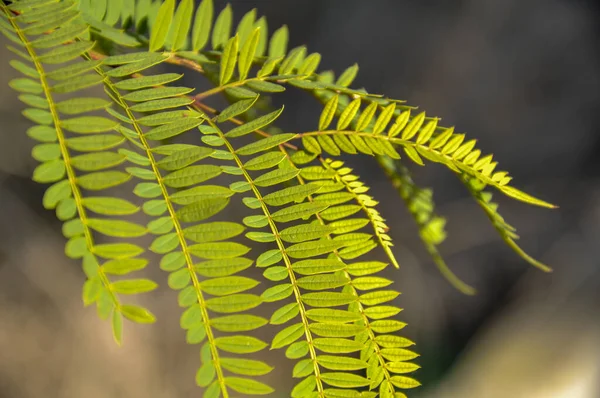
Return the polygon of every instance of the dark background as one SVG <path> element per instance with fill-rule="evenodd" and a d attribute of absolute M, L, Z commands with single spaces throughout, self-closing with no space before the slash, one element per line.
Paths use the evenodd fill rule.
<path fill-rule="evenodd" d="M 536 208 L 496 195 L 501 214 L 519 230 L 523 248 L 555 269 L 551 275 L 532 268 L 503 244 L 485 216 L 449 171 L 440 166 L 412 167 L 417 184 L 433 187 L 438 213 L 447 217 L 449 237 L 440 249 L 455 272 L 479 291 L 475 297 L 462 296 L 445 282 L 419 243 L 414 223 L 372 159 L 350 159 L 351 164 L 371 187 L 391 228 L 401 268 L 386 275 L 398 281 L 402 319 L 410 324 L 402 333 L 416 341 L 422 368 L 415 376 L 426 385 L 410 396 L 447 397 L 597 397 L 600 372 L 600 335 L 598 331 L 600 232 L 600 134 L 600 59 L 598 7 L 595 2 L 579 0 L 458 0 L 454 1 L 360 0 L 232 1 L 236 24 L 244 13 L 254 7 L 267 17 L 271 32 L 285 22 L 290 28 L 290 47 L 303 44 L 324 56 L 320 69 L 333 69 L 337 74 L 356 61 L 361 67 L 354 86 L 408 101 L 476 139 L 483 152 L 493 152 L 502 169 L 512 172 L 515 186 L 560 206 L 556 211 Z M 12 56 L 2 44 L 0 51 L 0 260 L 0 398 L 61 397 L 165 397 L 198 395 L 192 379 L 199 360 L 196 347 L 186 346 L 176 321 L 179 315 L 174 293 L 164 289 L 145 301 L 163 321 L 151 327 L 126 325 L 124 348 L 115 348 L 108 324 L 97 319 L 95 311 L 82 308 L 79 291 L 84 278 L 77 263 L 64 259 L 60 223 L 40 205 L 44 187 L 29 181 L 36 162 L 28 155 L 33 144 L 23 133 L 29 124 L 20 114 L 22 107 L 6 83 L 18 74 L 7 65 Z M 315 127 L 320 109 L 308 96 L 286 94 L 282 125 L 295 130 Z M 289 377 L 289 360 L 273 373 L 271 383 L 277 386 Z M 202 85 L 197 76 L 186 77 L 188 85 Z M 165 286 L 165 274 L 155 271 L 155 279 Z M 225 3 L 216 1 L 218 11 Z"/>

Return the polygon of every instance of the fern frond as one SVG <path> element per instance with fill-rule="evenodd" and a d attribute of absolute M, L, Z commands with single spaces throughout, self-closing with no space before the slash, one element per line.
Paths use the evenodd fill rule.
<path fill-rule="evenodd" d="M 109 275 L 125 275 L 144 268 L 148 261 L 138 256 L 145 251 L 140 246 L 127 242 L 96 244 L 93 233 L 119 238 L 134 238 L 146 235 L 146 228 L 131 221 L 101 216 L 124 216 L 136 213 L 140 209 L 128 201 L 110 196 L 83 196 L 83 190 L 97 193 L 123 184 L 131 178 L 130 174 L 113 169 L 125 161 L 126 157 L 120 151 L 108 150 L 120 147 L 124 140 L 113 132 L 118 122 L 105 117 L 91 115 L 89 113 L 107 108 L 111 102 L 96 97 L 62 98 L 65 93 L 76 93 L 80 90 L 100 84 L 102 80 L 93 71 L 99 62 L 80 60 L 72 63 L 94 45 L 80 38 L 87 30 L 86 26 L 70 22 L 78 16 L 69 11 L 75 6 L 73 2 L 62 2 L 59 15 L 49 21 L 47 16 L 55 10 L 55 2 L 38 0 L 18 2 L 8 6 L 2 4 L 2 31 L 14 36 L 12 41 L 20 44 L 23 61 L 13 60 L 10 65 L 28 77 L 14 79 L 10 85 L 22 94 L 19 98 L 29 106 L 22 114 L 37 124 L 27 132 L 30 137 L 42 143 L 33 147 L 32 156 L 42 163 L 34 170 L 33 179 L 38 182 L 51 185 L 45 192 L 43 202 L 45 208 L 55 209 L 59 220 L 64 221 L 63 233 L 68 240 L 65 250 L 67 257 L 83 260 L 83 268 L 87 277 L 83 290 L 83 300 L 86 305 L 96 304 L 99 315 L 105 319 L 112 315 L 114 337 L 120 344 L 122 333 L 122 316 L 139 323 L 153 323 L 155 316 L 145 308 L 121 303 L 119 294 L 132 294 L 148 292 L 156 288 L 156 283 L 147 279 L 125 279 L 110 282 Z M 83 154 L 74 156 L 74 150 Z M 90 217 L 88 211 L 98 214 Z M 59 66 L 52 71 L 50 66 Z"/>
<path fill-rule="evenodd" d="M 490 220 L 500 236 L 506 244 L 522 258 L 529 263 L 545 272 L 551 272 L 552 268 L 535 259 L 529 255 L 514 241 L 520 238 L 516 233 L 516 228 L 507 223 L 497 210 L 498 204 L 492 201 L 493 196 L 492 193 L 484 191 L 486 185 L 480 181 L 462 175 L 461 180 L 467 188 L 469 192 L 484 211 Z"/>
<path fill-rule="evenodd" d="M 408 169 L 399 162 L 383 157 L 378 157 L 378 161 L 405 203 L 409 212 L 413 217 L 419 229 L 419 236 L 429 254 L 433 260 L 441 274 L 445 277 L 450 284 L 463 293 L 468 295 L 472 295 L 476 293 L 475 289 L 467 284 L 452 272 L 439 252 L 437 247 L 444 241 L 446 237 L 445 226 L 446 220 L 435 213 L 431 190 L 418 187 L 413 181 Z"/>
<path fill-rule="evenodd" d="M 238 223 L 218 221 L 199 223 L 220 213 L 226 208 L 234 192 L 224 187 L 200 184 L 223 174 L 223 168 L 212 164 L 194 165 L 197 161 L 218 156 L 213 148 L 184 144 L 156 145 L 150 143 L 178 136 L 201 125 L 206 116 L 196 111 L 180 108 L 189 102 L 183 95 L 189 89 L 169 86 L 145 88 L 149 85 L 174 81 L 182 76 L 147 75 L 139 78 L 123 76 L 124 71 L 140 73 L 153 54 L 134 54 L 104 58 L 104 63 L 113 67 L 105 73 L 109 94 L 120 106 L 122 114 L 118 118 L 134 129 L 121 125 L 120 132 L 138 142 L 144 151 L 142 159 L 147 160 L 135 173 L 136 177 L 154 182 L 140 182 L 134 191 L 140 197 L 149 199 L 142 207 L 147 214 L 156 218 L 148 224 L 148 229 L 157 236 L 150 246 L 151 250 L 162 255 L 161 268 L 169 273 L 169 286 L 179 291 L 179 304 L 186 309 L 181 317 L 181 325 L 187 332 L 187 342 L 191 344 L 204 343 L 201 352 L 202 365 L 197 372 L 196 384 L 228 397 L 231 390 L 246 393 L 269 393 L 271 388 L 257 381 L 227 375 L 227 371 L 237 375 L 261 376 L 273 369 L 261 361 L 224 357 L 221 352 L 248 354 L 261 350 L 267 345 L 261 340 L 238 333 L 254 330 L 266 324 L 267 320 L 261 317 L 241 313 L 260 305 L 260 296 L 244 293 L 259 284 L 256 280 L 236 274 L 252 266 L 252 261 L 244 256 L 250 249 L 246 246 L 229 240 L 241 234 L 246 227 Z M 231 336 L 216 337 L 214 329 L 235 334 Z M 114 76 L 122 76 L 126 79 L 113 83 Z M 193 257 L 205 260 L 199 263 L 194 262 Z M 228 314 L 224 316 L 214 316 L 209 313 Z M 144 126 L 151 126 L 150 130 L 144 132 Z M 169 189 L 184 189 L 173 193 Z M 132 63 L 124 63 L 131 59 L 137 59 Z M 199 280 L 198 275 L 205 277 L 204 281 Z M 135 116 L 138 112 L 145 116 Z M 194 223 L 186 227 L 184 223 Z"/>

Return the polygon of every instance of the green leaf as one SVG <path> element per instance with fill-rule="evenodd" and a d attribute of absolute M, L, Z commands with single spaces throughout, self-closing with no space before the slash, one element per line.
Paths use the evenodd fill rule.
<path fill-rule="evenodd" d="M 333 272 L 345 269 L 346 265 L 342 262 L 336 259 L 310 259 L 308 260 L 304 260 L 293 263 L 292 267 L 296 273 L 303 275 L 311 275 L 323 273 Z"/>
<path fill-rule="evenodd" d="M 377 103 L 373 102 L 367 106 L 358 119 L 356 127 L 356 131 L 364 131 L 368 127 L 372 120 L 378 107 Z"/>
<path fill-rule="evenodd" d="M 226 199 L 233 195 L 233 191 L 224 187 L 212 185 L 208 185 L 204 186 L 199 186 L 175 193 L 170 196 L 171 201 L 177 204 L 184 205 L 191 204 L 209 199 Z"/>
<path fill-rule="evenodd" d="M 281 239 L 287 242 L 294 243 L 303 242 L 324 237 L 331 233 L 335 230 L 331 226 L 316 224 L 302 224 L 296 226 L 290 227 L 280 231 L 280 235 Z"/>
<path fill-rule="evenodd" d="M 171 28 L 174 32 L 174 36 L 172 41 L 171 50 L 176 51 L 183 47 L 187 38 L 188 32 L 190 27 L 194 4 L 194 0 L 182 0 L 179 5 L 175 14 Z"/>
<path fill-rule="evenodd" d="M 394 376 L 390 379 L 392 383 L 392 384 L 397 387 L 402 389 L 406 389 L 418 387 L 422 384 L 418 382 L 418 381 L 412 378 L 407 377 L 403 376 Z"/>
<path fill-rule="evenodd" d="M 113 85 L 120 90 L 137 90 L 152 87 L 163 85 L 177 80 L 181 78 L 184 74 L 170 73 L 139 77 L 127 79 L 118 82 Z"/>
<path fill-rule="evenodd" d="M 190 272 L 187 268 L 183 268 L 178 270 L 171 273 L 168 278 L 168 286 L 172 289 L 176 290 L 180 290 L 184 288 L 190 284 L 191 278 Z"/>
<path fill-rule="evenodd" d="M 223 296 L 242 292 L 253 288 L 260 283 L 253 279 L 241 276 L 226 276 L 228 277 L 215 278 L 200 282 L 201 289 L 209 294 L 216 296 Z"/>
<path fill-rule="evenodd" d="M 201 387 L 206 387 L 215 379 L 216 371 L 214 365 L 210 362 L 204 362 L 197 372 L 196 377 L 196 384 Z"/>
<path fill-rule="evenodd" d="M 197 222 L 209 218 L 223 210 L 229 204 L 229 199 L 221 198 L 208 198 L 186 206 L 177 211 L 177 217 L 184 222 Z"/>
<path fill-rule="evenodd" d="M 351 294 L 344 293 L 330 292 L 320 292 L 316 293 L 307 293 L 302 295 L 302 301 L 309 305 L 313 307 L 332 307 L 350 304 L 351 303 L 357 301 L 357 297 Z"/>
<path fill-rule="evenodd" d="M 103 99 L 90 97 L 92 98 L 74 98 L 63 101 L 56 103 L 56 107 L 58 111 L 64 114 L 69 115 L 78 114 L 96 110 L 104 109 L 111 105 L 110 102 Z"/>
<path fill-rule="evenodd" d="M 282 255 L 280 249 L 273 249 L 265 252 L 260 255 L 259 256 L 256 261 L 257 267 L 267 267 L 276 263 L 282 260 Z"/>
<path fill-rule="evenodd" d="M 261 92 L 276 93 L 285 91 L 285 87 L 281 85 L 267 81 L 263 80 L 249 80 L 245 85 L 255 91 Z"/>
<path fill-rule="evenodd" d="M 348 87 L 354 80 L 357 74 L 359 69 L 357 64 L 355 64 L 348 68 L 341 74 L 336 82 L 336 86 Z"/>
<path fill-rule="evenodd" d="M 64 120 L 61 121 L 61 127 L 75 133 L 96 133 L 109 131 L 115 128 L 119 124 L 115 121 L 107 118 L 96 116 L 83 116 Z"/>
<path fill-rule="evenodd" d="M 268 323 L 266 319 L 258 316 L 246 314 L 237 314 L 235 315 L 230 315 L 219 317 L 213 317 L 210 322 L 212 327 L 222 332 L 240 332 L 258 329 Z"/>
<path fill-rule="evenodd" d="M 212 0 L 202 0 L 196 12 L 194 22 L 192 33 L 192 47 L 193 51 L 201 51 L 208 41 L 213 18 L 214 8 Z"/>
<path fill-rule="evenodd" d="M 220 66 L 219 85 L 222 86 L 228 83 L 232 78 L 235 67 L 237 61 L 238 51 L 238 37 L 237 35 L 232 38 L 228 40 L 222 55 Z"/>
<path fill-rule="evenodd" d="M 343 130 L 347 128 L 355 117 L 360 107 L 361 103 L 360 98 L 356 98 L 347 106 L 341 114 L 338 121 L 337 125 L 336 130 Z"/>
<path fill-rule="evenodd" d="M 149 51 L 154 52 L 163 47 L 172 21 L 175 5 L 175 0 L 165 0 L 160 7 L 155 21 L 154 22 L 151 32 L 149 46 Z"/>
<path fill-rule="evenodd" d="M 322 275 L 312 275 L 301 278 L 297 280 L 298 286 L 306 290 L 329 290 L 346 285 L 349 281 L 347 277 L 342 274 L 324 274 Z"/>
<path fill-rule="evenodd" d="M 256 28 L 252 33 L 247 41 L 240 35 L 242 46 L 240 50 L 238 67 L 239 77 L 239 81 L 245 80 L 252 65 L 253 60 L 257 50 L 258 44 L 260 37 L 260 28 Z"/>
<path fill-rule="evenodd" d="M 220 357 L 220 363 L 224 369 L 236 374 L 250 376 L 260 376 L 265 375 L 271 372 L 273 368 L 261 361 L 240 358 L 236 358 Z"/>
<path fill-rule="evenodd" d="M 195 267 L 198 274 L 207 277 L 219 277 L 231 275 L 248 268 L 252 265 L 252 260 L 244 258 L 233 258 L 229 259 L 222 259 L 210 261 L 206 261 L 196 264 Z"/>
<path fill-rule="evenodd" d="M 96 171 L 116 166 L 124 162 L 126 158 L 122 155 L 114 152 L 96 152 L 77 156 L 70 158 L 71 165 L 76 169 L 83 171 Z"/>
<path fill-rule="evenodd" d="M 237 242 L 209 242 L 207 243 L 201 243 L 189 246 L 189 252 L 200 258 L 211 259 L 219 259 L 239 257 L 250 251 L 250 248 Z"/>
<path fill-rule="evenodd" d="M 99 219 L 93 218 L 87 218 L 87 224 L 88 226 L 98 232 L 108 236 L 119 237 L 138 237 L 146 234 L 146 228 L 140 225 L 128 221 L 120 220 Z"/>
<path fill-rule="evenodd" d="M 262 300 L 265 302 L 273 302 L 281 300 L 287 298 L 293 294 L 293 286 L 287 282 L 286 284 L 282 284 L 274 286 L 265 290 L 261 296 Z"/>
<path fill-rule="evenodd" d="M 331 323 L 345 323 L 358 321 L 363 319 L 360 313 L 343 310 L 332 309 L 324 308 L 318 308 L 316 309 L 311 309 L 306 312 L 306 316 L 310 319 L 316 322 Z"/>
<path fill-rule="evenodd" d="M 217 17 L 215 23 L 213 30 L 212 37 L 212 47 L 216 50 L 225 45 L 225 44 L 230 37 L 233 15 L 231 7 L 228 3 L 227 5 L 220 13 Z"/>
<path fill-rule="evenodd" d="M 212 311 L 222 313 L 236 313 L 257 307 L 262 301 L 260 297 L 252 294 L 235 294 L 230 296 L 212 298 L 206 301 L 206 307 Z"/>
<path fill-rule="evenodd" d="M 292 377 L 299 378 L 306 377 L 314 372 L 314 362 L 311 358 L 307 358 L 300 361 L 294 366 L 293 370 Z"/>
<path fill-rule="evenodd" d="M 367 367 L 367 363 L 364 361 L 350 357 L 338 356 L 325 355 L 321 355 L 317 357 L 317 361 L 319 365 L 327 369 L 334 370 L 356 370 L 363 369 Z"/>
<path fill-rule="evenodd" d="M 224 122 L 239 115 L 244 113 L 254 105 L 258 98 L 258 96 L 250 99 L 244 99 L 236 102 L 226 108 L 216 117 L 216 121 L 220 123 Z"/>
<path fill-rule="evenodd" d="M 287 51 L 288 35 L 289 35 L 287 26 L 283 24 L 283 26 L 276 30 L 273 35 L 270 42 L 269 47 L 269 58 L 276 58 L 285 56 Z"/>
<path fill-rule="evenodd" d="M 113 311 L 112 320 L 112 324 L 113 336 L 117 344 L 120 345 L 122 344 L 122 316 L 120 312 L 116 310 Z"/>
<path fill-rule="evenodd" d="M 111 283 L 111 290 L 117 293 L 122 294 L 137 294 L 149 292 L 154 290 L 159 286 L 154 282 L 147 279 L 132 279 L 128 280 L 122 280 Z"/>
<path fill-rule="evenodd" d="M 227 352 L 240 354 L 244 354 L 257 352 L 265 348 L 268 345 L 264 342 L 256 338 L 248 336 L 226 336 L 222 337 L 215 338 L 215 345 L 220 349 Z"/>
<path fill-rule="evenodd" d="M 329 100 L 328 100 L 320 117 L 319 122 L 319 128 L 318 126 L 319 131 L 323 131 L 327 129 L 331 123 L 336 113 L 338 106 L 339 96 L 335 95 Z"/>
<path fill-rule="evenodd" d="M 289 326 L 277 333 L 273 339 L 270 349 L 276 349 L 284 347 L 289 345 L 299 339 L 304 333 L 304 326 L 301 322 L 293 325 Z"/>
<path fill-rule="evenodd" d="M 43 49 L 57 46 L 72 40 L 83 35 L 89 28 L 89 26 L 82 24 L 71 24 L 60 28 L 31 42 L 30 45 L 34 48 Z"/>
<path fill-rule="evenodd" d="M 258 177 L 254 181 L 254 185 L 261 187 L 266 187 L 276 185 L 290 180 L 300 174 L 300 170 L 293 168 L 285 168 L 283 169 L 277 169 L 264 174 Z"/>
<path fill-rule="evenodd" d="M 110 260 L 102 265 L 102 269 L 105 273 L 109 274 L 118 275 L 125 275 L 135 271 L 141 270 L 145 268 L 148 264 L 148 260 L 144 259 L 123 259 L 119 260 Z"/>
<path fill-rule="evenodd" d="M 277 211 L 272 214 L 272 219 L 278 222 L 288 222 L 311 216 L 322 211 L 328 207 L 328 205 L 311 202 L 303 203 L 291 206 Z"/>
<path fill-rule="evenodd" d="M 186 87 L 173 87 L 168 87 L 149 88 L 142 90 L 132 92 L 123 96 L 123 99 L 134 102 L 143 102 L 160 99 L 179 96 L 184 95 L 194 90 Z"/>
<path fill-rule="evenodd" d="M 135 257 L 145 251 L 137 245 L 126 243 L 108 243 L 106 244 L 96 244 L 93 248 L 93 253 L 101 257 L 109 259 L 122 259 Z"/>
<path fill-rule="evenodd" d="M 283 324 L 296 317 L 299 313 L 299 306 L 295 301 L 294 303 L 290 303 L 280 308 L 273 313 L 269 322 L 274 325 Z"/>
<path fill-rule="evenodd" d="M 121 144 L 126 139 L 122 136 L 118 136 L 113 134 L 96 134 L 94 135 L 80 137 L 68 138 L 66 141 L 67 146 L 71 149 L 82 152 L 90 152 L 104 150 L 112 148 Z"/>
<path fill-rule="evenodd" d="M 251 395 L 264 395 L 269 394 L 275 390 L 269 386 L 265 384 L 252 379 L 243 378 L 235 377 L 225 377 L 225 385 L 231 388 L 231 389 L 240 393 Z"/>
<path fill-rule="evenodd" d="M 117 186 L 129 180 L 131 176 L 125 173 L 118 171 L 104 171 L 102 172 L 96 172 L 87 174 L 77 178 L 77 183 L 83 188 L 89 190 L 102 190 Z"/>
<path fill-rule="evenodd" d="M 145 134 L 146 139 L 156 141 L 162 140 L 176 136 L 194 128 L 201 124 L 203 120 L 201 119 L 188 118 L 184 118 L 183 120 L 178 121 L 154 128 Z"/>
<path fill-rule="evenodd" d="M 276 111 L 270 113 L 257 118 L 249 122 L 237 127 L 232 129 L 227 133 L 225 135 L 226 137 L 231 138 L 243 136 L 248 134 L 252 132 L 263 128 L 271 123 L 279 117 L 283 111 L 284 107 L 283 106 Z"/>
<path fill-rule="evenodd" d="M 211 149 L 197 146 L 191 146 L 191 147 L 176 151 L 175 151 L 168 156 L 157 162 L 158 166 L 166 170 L 177 170 L 210 156 L 215 151 Z"/>
<path fill-rule="evenodd" d="M 133 305 L 121 305 L 120 310 L 123 315 L 128 319 L 134 322 L 147 324 L 148 323 L 154 323 L 156 320 L 155 316 L 147 309 L 145 308 Z"/>
<path fill-rule="evenodd" d="M 366 386 L 370 384 L 369 380 L 363 377 L 354 374 L 337 372 L 328 372 L 324 373 L 321 373 L 321 377 L 324 382 L 330 385 L 335 387 L 346 388 L 352 388 Z"/>
<path fill-rule="evenodd" d="M 316 379 L 313 374 L 299 383 L 292 389 L 291 396 L 293 398 L 299 398 L 303 397 L 312 396 L 311 392 L 312 393 L 316 387 Z"/>
<path fill-rule="evenodd" d="M 45 162 L 39 165 L 34 169 L 33 174 L 33 180 L 40 183 L 46 183 L 55 182 L 62 179 L 65 175 L 66 171 L 65 165 L 63 161 L 59 159 Z"/>
<path fill-rule="evenodd" d="M 221 174 L 222 170 L 220 167 L 212 165 L 199 165 L 197 166 L 189 166 L 183 169 L 171 173 L 164 177 L 163 181 L 167 186 L 177 188 L 185 187 L 198 184 L 213 178 Z"/>

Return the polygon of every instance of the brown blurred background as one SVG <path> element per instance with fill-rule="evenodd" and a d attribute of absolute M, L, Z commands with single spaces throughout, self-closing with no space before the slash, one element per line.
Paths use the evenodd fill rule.
<path fill-rule="evenodd" d="M 479 290 L 475 297 L 464 296 L 451 288 L 436 270 L 418 241 L 414 224 L 372 159 L 350 160 L 381 202 L 380 211 L 387 217 L 402 269 L 388 272 L 403 293 L 398 300 L 402 319 L 410 324 L 403 333 L 417 342 L 421 370 L 415 375 L 426 386 L 410 394 L 415 397 L 599 398 L 600 394 L 600 336 L 599 327 L 600 271 L 600 134 L 600 33 L 599 6 L 588 0 L 458 0 L 454 1 L 358 0 L 231 1 L 237 21 L 252 6 L 267 17 L 271 31 L 285 22 L 291 28 L 290 46 L 304 44 L 323 55 L 322 67 L 340 72 L 355 61 L 361 66 L 355 85 L 407 101 L 478 139 L 480 149 L 494 153 L 502 168 L 512 172 L 517 187 L 561 206 L 555 211 L 533 208 L 496 195 L 505 218 L 519 229 L 523 248 L 555 269 L 550 275 L 532 268 L 504 246 L 482 212 L 448 171 L 436 166 L 412 167 L 417 184 L 433 187 L 439 213 L 448 217 L 449 238 L 441 247 L 447 261 L 460 276 Z M 79 296 L 84 278 L 78 263 L 65 259 L 59 221 L 40 205 L 44 187 L 29 180 L 36 162 L 29 155 L 33 142 L 24 135 L 29 124 L 20 114 L 22 106 L 6 83 L 18 74 L 7 64 L 13 55 L 0 45 L 0 272 L 0 398 L 143 397 L 147 398 L 201 396 L 193 381 L 199 358 L 197 347 L 187 346 L 178 324 L 179 313 L 175 293 L 164 287 L 143 300 L 160 318 L 154 326 L 125 326 L 125 346 L 117 349 L 112 339 L 109 324 L 98 319 L 93 309 L 84 309 Z M 282 124 L 296 130 L 315 126 L 320 108 L 306 96 L 286 94 Z M 279 353 L 266 353 L 279 368 L 271 374 L 272 383 L 285 392 L 291 364 Z M 154 266 L 147 274 L 165 286 L 167 276 Z M 204 85 L 191 75 L 184 82 L 189 85 Z M 216 0 L 218 11 L 225 4 Z"/>

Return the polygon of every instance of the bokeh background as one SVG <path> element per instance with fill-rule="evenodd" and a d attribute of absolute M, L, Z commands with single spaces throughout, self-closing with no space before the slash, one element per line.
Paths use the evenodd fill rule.
<path fill-rule="evenodd" d="M 402 319 L 410 325 L 402 332 L 416 342 L 422 368 L 415 376 L 425 385 L 410 394 L 414 397 L 598 398 L 600 394 L 600 180 L 600 21 L 598 4 L 583 0 L 372 0 L 242 0 L 232 2 L 236 20 L 253 7 L 266 16 L 271 30 L 285 23 L 290 27 L 290 46 L 304 44 L 323 55 L 322 67 L 339 72 L 356 61 L 361 69 L 354 85 L 417 105 L 478 140 L 480 149 L 494 153 L 504 169 L 511 171 L 516 187 L 561 206 L 557 211 L 538 209 L 495 195 L 505 218 L 519 229 L 523 248 L 555 269 L 550 275 L 534 269 L 505 247 L 484 215 L 455 178 L 441 166 L 412 167 L 417 184 L 433 187 L 438 213 L 447 217 L 448 240 L 440 248 L 454 272 L 479 290 L 473 298 L 458 293 L 441 277 L 418 240 L 416 228 L 401 201 L 372 161 L 363 157 L 351 163 L 371 187 L 390 226 L 401 268 L 386 275 L 398 282 Z M 93 309 L 83 309 L 80 291 L 84 278 L 78 263 L 65 259 L 59 221 L 40 205 L 44 188 L 29 179 L 36 162 L 29 155 L 33 142 L 24 135 L 28 122 L 20 114 L 22 107 L 6 83 L 18 74 L 7 65 L 11 55 L 0 38 L 0 306 L 0 398 L 68 397 L 177 397 L 200 396 L 193 377 L 199 360 L 197 347 L 187 346 L 177 320 L 180 314 L 175 293 L 165 288 L 143 300 L 161 319 L 153 327 L 126 325 L 124 347 L 115 347 L 108 323 L 99 320 Z M 286 95 L 283 124 L 295 128 L 316 125 L 319 109 L 306 95 Z M 271 382 L 285 391 L 291 365 L 281 354 L 268 354 L 279 368 L 271 374 Z M 166 274 L 150 269 L 149 276 L 166 286 Z M 198 76 L 186 77 L 188 85 L 205 86 Z M 225 2 L 216 1 L 218 11 Z"/>

